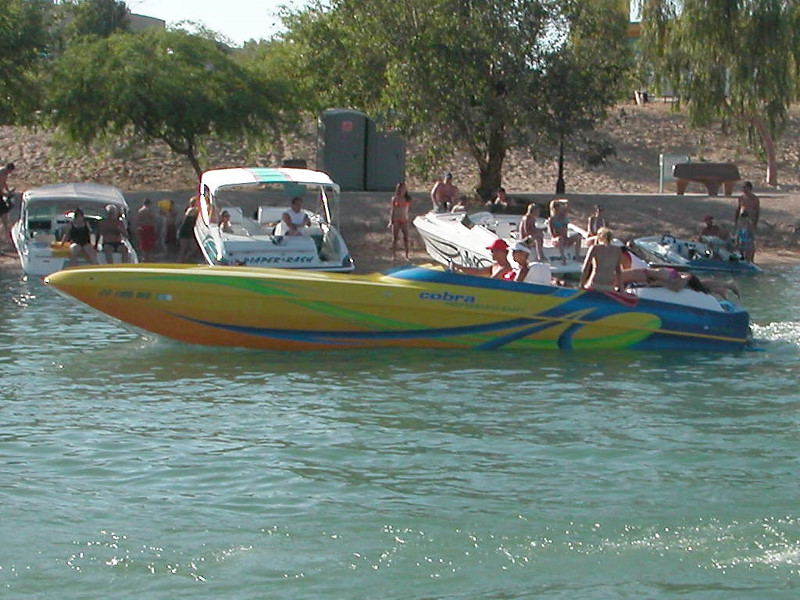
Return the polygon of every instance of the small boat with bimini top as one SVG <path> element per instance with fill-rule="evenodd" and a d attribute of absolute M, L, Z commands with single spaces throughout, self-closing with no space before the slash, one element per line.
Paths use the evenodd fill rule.
<path fill-rule="evenodd" d="M 103 266 L 69 269 L 50 275 L 44 281 L 60 292 L 125 323 L 168 338 L 194 344 L 280 350 L 321 350 L 392 347 L 462 348 L 528 350 L 553 349 L 641 349 L 740 350 L 749 342 L 749 314 L 735 305 L 689 289 L 674 292 L 664 288 L 637 288 L 633 293 L 599 292 L 470 276 L 436 268 L 406 267 L 384 273 L 361 275 L 282 269 L 148 264 Z"/>
<path fill-rule="evenodd" d="M 61 243 L 63 233 L 72 220 L 76 207 L 82 210 L 92 232 L 96 237 L 100 221 L 106 217 L 106 207 L 112 205 L 127 230 L 128 205 L 121 191 L 114 186 L 92 183 L 60 183 L 29 189 L 23 193 L 20 208 L 20 217 L 12 229 L 12 238 L 21 262 L 22 268 L 26 275 L 41 277 L 65 268 L 70 260 L 69 246 Z M 127 250 L 128 262 L 138 263 L 137 253 L 126 237 L 121 243 Z M 99 262 L 107 262 L 101 244 L 96 255 Z M 116 252 L 109 254 L 115 262 L 123 262 L 123 253 Z M 78 265 L 89 264 L 84 257 L 80 257 Z"/>
<path fill-rule="evenodd" d="M 195 223 L 194 233 L 207 263 L 211 265 L 230 265 L 351 272 L 355 267 L 344 240 L 337 227 L 340 187 L 324 173 L 307 169 L 289 168 L 231 168 L 205 171 L 200 180 L 200 213 Z M 287 223 L 283 215 L 298 216 L 297 224 Z"/>

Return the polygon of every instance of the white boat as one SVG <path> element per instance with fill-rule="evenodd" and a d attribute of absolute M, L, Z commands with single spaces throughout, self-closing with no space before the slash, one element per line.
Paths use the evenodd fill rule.
<path fill-rule="evenodd" d="M 70 259 L 69 245 L 60 243 L 65 227 L 70 223 L 75 209 L 80 208 L 95 235 L 98 222 L 105 217 L 107 205 L 114 205 L 127 226 L 128 206 L 121 191 L 114 186 L 91 183 L 62 183 L 43 186 L 25 191 L 22 196 L 19 219 L 12 228 L 12 238 L 21 262 L 22 269 L 28 275 L 42 277 L 67 267 Z M 138 263 L 137 253 L 126 238 L 123 242 L 128 251 L 128 262 Z M 105 263 L 106 258 L 100 245 L 97 255 L 98 262 Z M 122 254 L 114 253 L 113 262 L 122 262 Z M 78 265 L 90 264 L 83 255 L 78 261 Z"/>
<path fill-rule="evenodd" d="M 671 266 L 693 271 L 708 272 L 722 272 L 734 274 L 741 273 L 759 273 L 763 270 L 753 263 L 745 260 L 740 252 L 718 237 L 705 236 L 699 241 L 677 238 L 667 232 L 666 234 L 639 238 L 633 241 L 634 247 L 640 251 L 652 266 Z"/>
<path fill-rule="evenodd" d="M 346 244 L 337 227 L 340 187 L 325 174 L 314 170 L 290 168 L 231 168 L 206 171 L 200 178 L 200 214 L 196 220 L 194 233 L 206 261 L 211 265 L 246 265 L 251 266 L 349 272 L 355 267 Z M 311 226 L 301 228 L 301 235 L 288 235 L 282 220 L 283 213 L 288 211 L 293 198 L 302 198 L 303 210 L 310 220 Z M 230 214 L 230 226 L 226 232 L 220 225 L 220 216 L 224 210 Z"/>
<path fill-rule="evenodd" d="M 428 253 L 433 259 L 444 265 L 456 264 L 471 267 L 484 267 L 492 264 L 491 252 L 487 248 L 498 238 L 505 240 L 511 248 L 519 240 L 518 228 L 521 215 L 480 212 L 467 215 L 463 213 L 440 213 L 433 211 L 415 217 L 413 222 L 424 242 Z M 566 265 L 561 259 L 559 249 L 552 244 L 546 218 L 537 218 L 537 228 L 544 230 L 544 258 L 554 276 L 579 276 L 582 266 L 582 260 L 576 260 L 572 248 L 565 251 Z M 585 256 L 586 231 L 570 223 L 570 232 L 580 234 L 583 239 L 581 257 Z M 536 258 L 535 249 L 531 251 L 531 261 Z"/>

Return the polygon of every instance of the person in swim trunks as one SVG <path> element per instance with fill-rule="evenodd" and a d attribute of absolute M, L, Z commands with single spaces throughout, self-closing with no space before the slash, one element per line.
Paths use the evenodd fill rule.
<path fill-rule="evenodd" d="M 105 207 L 106 215 L 99 223 L 96 239 L 96 247 L 99 245 L 102 238 L 102 249 L 108 264 L 113 263 L 113 253 L 120 253 L 123 263 L 128 262 L 129 255 L 127 246 L 123 243 L 126 236 L 126 229 L 123 221 L 115 206 L 110 204 Z"/>
<path fill-rule="evenodd" d="M 136 215 L 137 233 L 142 262 L 152 262 L 157 240 L 156 221 L 156 216 L 152 208 L 150 199 L 146 197 Z"/>

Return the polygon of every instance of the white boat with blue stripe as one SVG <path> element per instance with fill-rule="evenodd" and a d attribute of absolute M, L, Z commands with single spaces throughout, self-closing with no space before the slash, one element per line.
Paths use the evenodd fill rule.
<path fill-rule="evenodd" d="M 258 167 L 209 170 L 202 174 L 200 184 L 200 213 L 195 224 L 194 233 L 206 261 L 211 265 L 242 265 L 262 267 L 351 272 L 354 264 L 346 244 L 337 226 L 338 219 L 340 187 L 324 173 L 307 169 Z M 303 226 L 293 228 L 284 218 L 299 197 L 302 211 L 307 217 Z"/>

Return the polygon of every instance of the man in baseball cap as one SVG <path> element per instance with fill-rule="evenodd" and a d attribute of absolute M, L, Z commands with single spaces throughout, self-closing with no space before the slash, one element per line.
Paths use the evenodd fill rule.
<path fill-rule="evenodd" d="M 513 279 L 514 272 L 508 259 L 508 244 L 502 239 L 498 238 L 490 245 L 485 248 L 491 251 L 493 261 L 491 265 L 486 267 L 468 267 L 455 264 L 451 264 L 451 269 L 456 272 L 473 275 L 489 277 L 495 279 Z"/>

